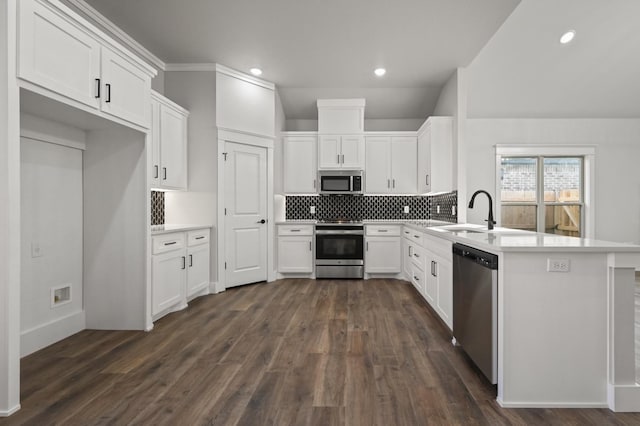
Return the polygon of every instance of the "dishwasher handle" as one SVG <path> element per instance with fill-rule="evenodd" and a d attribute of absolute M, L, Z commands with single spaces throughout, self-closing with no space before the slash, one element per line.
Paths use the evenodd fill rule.
<path fill-rule="evenodd" d="M 489 269 L 496 270 L 498 269 L 498 255 L 491 253 L 485 252 L 476 248 L 457 243 L 452 246 L 453 255 L 461 257 L 478 264 Z"/>

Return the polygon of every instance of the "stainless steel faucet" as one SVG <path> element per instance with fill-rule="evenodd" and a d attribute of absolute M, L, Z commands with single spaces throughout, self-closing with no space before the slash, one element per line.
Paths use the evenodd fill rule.
<path fill-rule="evenodd" d="M 488 197 L 489 205 L 488 219 L 486 220 L 488 223 L 488 230 L 493 230 L 495 223 L 493 215 L 493 201 L 491 195 L 487 191 L 483 190 L 477 190 L 472 196 L 468 206 L 471 210 L 474 206 L 474 202 L 475 198 L 479 193 L 483 193 Z"/>

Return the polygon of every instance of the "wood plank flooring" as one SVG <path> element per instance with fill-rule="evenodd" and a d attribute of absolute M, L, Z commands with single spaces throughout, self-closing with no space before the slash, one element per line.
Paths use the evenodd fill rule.
<path fill-rule="evenodd" d="M 486 382 L 458 348 L 450 346 L 450 333 L 408 282 L 393 280 L 342 281 L 289 279 L 267 284 L 250 285 L 192 301 L 189 308 L 159 320 L 151 333 L 131 332 L 83 331 L 22 360 L 22 410 L 11 417 L 0 420 L 0 424 L 122 425 L 126 424 L 217 425 L 382 425 L 466 424 L 625 425 L 640 424 L 640 414 L 615 414 L 608 410 L 546 409 L 501 409 L 495 401 L 495 388 Z"/>

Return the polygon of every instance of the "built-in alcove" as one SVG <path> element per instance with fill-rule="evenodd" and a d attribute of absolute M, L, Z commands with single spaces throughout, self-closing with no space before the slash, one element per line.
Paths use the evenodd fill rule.
<path fill-rule="evenodd" d="M 148 231 L 150 224 L 150 194 L 147 183 L 147 134 L 104 119 L 25 90 L 21 90 L 21 343 L 21 356 L 26 355 L 84 329 L 143 330 L 151 327 L 148 305 L 149 288 Z"/>

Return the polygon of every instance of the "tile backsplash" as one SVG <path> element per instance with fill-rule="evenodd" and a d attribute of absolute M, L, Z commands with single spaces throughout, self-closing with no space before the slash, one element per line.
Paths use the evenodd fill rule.
<path fill-rule="evenodd" d="M 451 206 L 457 204 L 457 191 L 435 196 L 366 196 L 286 196 L 286 220 L 295 220 L 332 219 L 336 218 L 374 220 L 421 220 L 434 219 L 457 222 L 457 214 L 452 214 Z M 311 206 L 315 206 L 316 214 L 310 214 Z M 404 206 L 409 206 L 409 213 L 404 213 Z M 440 214 L 435 214 L 438 205 L 440 205 Z"/>
<path fill-rule="evenodd" d="M 165 207 L 164 192 L 158 191 L 151 191 L 151 225 L 161 225 L 165 224 Z"/>

